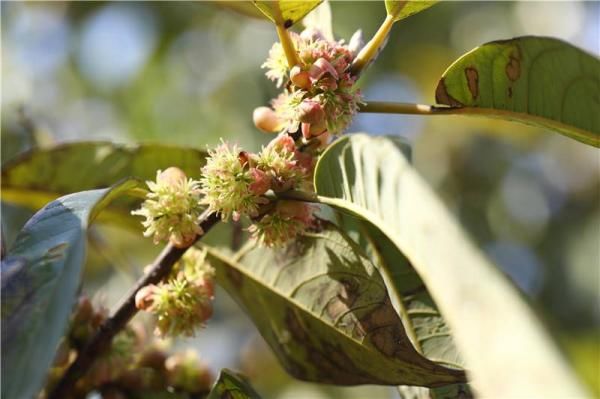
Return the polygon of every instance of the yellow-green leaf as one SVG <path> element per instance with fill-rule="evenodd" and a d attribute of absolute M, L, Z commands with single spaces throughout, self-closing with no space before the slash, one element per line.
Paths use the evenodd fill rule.
<path fill-rule="evenodd" d="M 405 18 L 424 10 L 434 5 L 441 0 L 414 0 L 410 1 L 392 0 L 385 0 L 385 4 L 388 15 L 392 17 L 394 21 L 398 21 Z"/>
<path fill-rule="evenodd" d="M 264 13 L 267 17 L 277 25 L 287 28 L 292 26 L 320 4 L 322 0 L 280 0 L 276 1 L 262 0 L 255 0 L 254 3 L 258 9 Z"/>
<path fill-rule="evenodd" d="M 593 56 L 561 40 L 542 37 L 520 37 L 514 39 L 487 43 L 474 49 L 457 60 L 444 72 L 436 90 L 437 103 L 459 108 L 454 113 L 479 115 L 519 121 L 552 129 L 576 140 L 596 147 L 600 145 L 600 60 Z"/>

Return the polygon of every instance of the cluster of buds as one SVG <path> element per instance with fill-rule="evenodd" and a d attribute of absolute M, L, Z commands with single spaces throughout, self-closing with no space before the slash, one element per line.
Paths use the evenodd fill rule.
<path fill-rule="evenodd" d="M 280 87 L 287 81 L 284 91 L 272 101 L 271 107 L 260 107 L 255 110 L 253 117 L 255 125 L 261 130 L 267 132 L 275 132 L 282 131 L 294 133 L 300 129 L 305 139 L 322 136 L 322 141 L 326 142 L 329 135 L 336 135 L 343 132 L 348 127 L 362 102 L 360 91 L 354 87 L 356 77 L 351 74 L 349 68 L 360 47 L 360 32 L 354 35 L 349 45 L 345 45 L 343 41 L 335 41 L 326 39 L 321 32 L 313 28 L 309 28 L 298 34 L 290 32 L 291 38 L 297 52 L 300 64 L 290 67 L 281 43 L 275 43 L 270 51 L 269 56 L 263 67 L 268 69 L 265 75 Z"/>
<path fill-rule="evenodd" d="M 199 182 L 192 179 L 188 179 L 184 172 L 174 166 L 162 171 L 158 170 L 156 181 L 147 181 L 149 191 L 140 209 L 133 211 L 132 214 L 142 216 L 146 218 L 142 223 L 145 228 L 144 236 L 152 236 L 155 243 L 168 240 L 178 247 L 186 247 L 192 244 L 198 235 L 204 233 L 197 222 L 202 211 L 202 207 L 199 201 L 200 195 Z"/>
<path fill-rule="evenodd" d="M 86 397 L 92 392 L 96 392 L 103 398 L 129 398 L 128 392 L 139 392 L 152 397 L 174 390 L 191 394 L 204 393 L 209 390 L 213 378 L 207 366 L 198 359 L 195 353 L 186 352 L 168 355 L 166 343 L 152 341 L 142 325 L 134 322 L 129 324 L 115 336 L 109 349 L 96 359 L 89 371 L 81 378 L 73 389 L 73 397 Z M 108 316 L 107 309 L 101 306 L 94 306 L 87 297 L 82 297 L 78 302 L 72 317 L 69 329 L 60 344 L 45 387 L 38 399 L 43 399 L 56 383 L 60 380 L 64 373 L 77 356 L 77 354 L 97 331 Z"/>
<path fill-rule="evenodd" d="M 242 151 L 237 147 L 223 143 L 210 153 L 210 157 L 202 170 L 201 191 L 204 195 L 201 201 L 210 210 L 219 214 L 224 222 L 230 218 L 237 220 L 243 215 L 249 216 L 255 223 L 248 229 L 262 244 L 272 246 L 284 243 L 295 237 L 313 224 L 312 207 L 301 204 L 294 207 L 277 205 L 273 207 L 268 193 L 279 193 L 294 189 L 306 189 L 311 187 L 311 179 L 314 167 L 314 156 L 307 152 L 300 151 L 291 136 L 282 132 L 257 154 Z"/>
<path fill-rule="evenodd" d="M 180 261 L 175 264 L 170 276 L 164 281 L 156 285 L 152 284 L 144 287 L 137 292 L 135 299 L 136 307 L 154 314 L 157 318 L 155 334 L 161 337 L 170 336 L 193 336 L 196 330 L 201 327 L 212 315 L 212 301 L 214 297 L 214 269 L 205 261 L 206 252 L 193 248 L 189 248 Z"/>

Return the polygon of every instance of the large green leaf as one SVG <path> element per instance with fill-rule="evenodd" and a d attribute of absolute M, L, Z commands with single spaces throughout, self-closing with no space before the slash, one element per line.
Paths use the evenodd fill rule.
<path fill-rule="evenodd" d="M 463 372 L 436 364 L 421 356 L 413 347 L 390 301 L 382 279 L 375 267 L 350 238 L 341 233 L 335 226 L 324 222 L 323 228 L 319 233 L 308 234 L 281 250 L 254 248 L 239 255 L 240 259 L 232 259 L 209 249 L 209 257 L 217 272 L 217 280 L 246 311 L 289 373 L 302 380 L 343 385 L 369 384 L 438 386 L 465 380 Z"/>
<path fill-rule="evenodd" d="M 315 185 L 319 201 L 363 220 L 388 238 L 410 262 L 423 281 L 452 330 L 454 338 L 480 393 L 489 397 L 582 397 L 586 396 L 534 315 L 513 286 L 481 253 L 468 239 L 439 199 L 409 164 L 394 141 L 383 137 L 374 138 L 364 135 L 354 135 L 341 138 L 330 146 L 321 157 L 316 167 Z M 539 375 L 531 370 L 543 370 Z"/>
<path fill-rule="evenodd" d="M 205 161 L 206 152 L 195 149 L 154 144 L 136 145 L 122 145 L 105 142 L 77 142 L 44 149 L 35 149 L 25 153 L 2 166 L 2 201 L 10 202 L 37 210 L 47 203 L 65 194 L 109 186 L 126 177 L 135 177 L 142 180 L 155 180 L 157 170 L 173 166 L 179 167 L 191 177 L 198 176 Z M 102 219 L 139 227 L 139 220 L 130 216 L 130 212 L 134 207 L 135 198 L 121 199 L 111 206 L 109 210 L 102 215 Z"/>
<path fill-rule="evenodd" d="M 425 0 L 412 1 L 394 0 L 385 0 L 385 4 L 387 12 L 394 20 L 394 21 L 398 21 L 405 18 L 424 10 L 434 5 L 441 0 L 433 0 L 429 1 Z"/>
<path fill-rule="evenodd" d="M 210 392 L 207 397 L 207 399 L 260 399 L 260 395 L 251 387 L 244 377 L 228 369 L 222 369 Z"/>
<path fill-rule="evenodd" d="M 459 113 L 489 116 L 519 121 L 553 129 L 571 138 L 596 147 L 600 146 L 600 72 L 600 60 L 593 56 L 561 40 L 541 37 L 521 37 L 513 39 L 488 43 L 474 49 L 457 60 L 444 72 L 436 90 L 436 102 L 465 109 Z"/>
<path fill-rule="evenodd" d="M 99 211 L 115 198 L 128 192 L 138 185 L 138 181 L 128 180 L 111 188 L 76 193 L 62 197 L 50 203 L 32 217 L 23 228 L 2 264 L 1 318 L 2 322 L 2 398 L 33 398 L 40 389 L 60 338 L 64 331 L 78 289 L 81 269 L 85 259 L 86 230 Z"/>
<path fill-rule="evenodd" d="M 254 0 L 254 3 L 258 9 L 264 13 L 267 17 L 277 25 L 289 28 L 320 4 L 322 0 Z"/>

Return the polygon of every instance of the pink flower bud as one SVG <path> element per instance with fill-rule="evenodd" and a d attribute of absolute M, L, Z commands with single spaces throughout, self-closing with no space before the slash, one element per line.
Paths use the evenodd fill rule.
<path fill-rule="evenodd" d="M 317 124 L 302 123 L 301 128 L 303 136 L 307 140 L 313 137 L 319 136 L 320 135 L 325 132 L 327 128 L 325 119 L 321 123 Z"/>
<path fill-rule="evenodd" d="M 143 310 L 149 310 L 152 306 L 154 302 L 154 296 L 157 292 L 158 288 L 155 284 L 151 284 L 141 288 L 135 295 L 135 300 L 136 308 Z"/>
<path fill-rule="evenodd" d="M 259 196 L 263 194 L 268 191 L 271 185 L 271 179 L 266 173 L 261 170 L 255 168 L 251 168 L 250 171 L 253 181 L 249 186 L 250 191 L 254 194 Z"/>
<path fill-rule="evenodd" d="M 311 84 L 310 76 L 308 72 L 302 70 L 300 66 L 296 65 L 291 69 L 290 74 L 290 78 L 293 84 L 298 87 L 302 89 L 307 90 L 311 87 L 312 83 Z"/>
<path fill-rule="evenodd" d="M 187 177 L 184 172 L 180 169 L 176 167 L 170 167 L 160 173 L 157 177 L 157 183 L 161 184 L 165 184 L 173 187 L 186 181 Z"/>
<path fill-rule="evenodd" d="M 268 107 L 263 106 L 256 108 L 253 112 L 253 121 L 256 127 L 260 130 L 266 133 L 273 133 L 281 130 L 281 122 L 278 118 L 276 114 L 272 109 Z"/>
<path fill-rule="evenodd" d="M 323 58 L 318 58 L 313 64 L 310 68 L 309 71 L 310 76 L 313 81 L 319 80 L 324 74 L 328 73 L 336 79 L 339 77 L 337 72 L 330 62 Z"/>
<path fill-rule="evenodd" d="M 293 152 L 297 149 L 294 141 L 290 135 L 283 134 L 278 136 L 270 142 L 267 146 L 268 149 L 274 149 L 279 151 L 284 150 L 289 152 Z"/>
<path fill-rule="evenodd" d="M 325 113 L 321 104 L 316 101 L 310 100 L 304 100 L 300 105 L 299 120 L 304 123 L 315 124 L 321 124 L 325 117 Z"/>

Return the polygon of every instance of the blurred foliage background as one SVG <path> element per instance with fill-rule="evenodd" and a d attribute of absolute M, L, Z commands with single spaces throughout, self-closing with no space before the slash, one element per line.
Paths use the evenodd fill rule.
<path fill-rule="evenodd" d="M 200 147 L 215 145 L 221 137 L 254 150 L 271 138 L 255 130 L 251 118 L 253 108 L 267 103 L 277 92 L 273 84 L 265 78 L 260 67 L 276 37 L 272 24 L 236 13 L 221 3 L 201 2 L 2 2 L 2 164 L 31 147 L 78 140 L 108 140 L 116 142 L 158 142 Z M 501 121 L 460 117 L 429 117 L 365 114 L 358 116 L 350 131 L 403 136 L 413 144 L 413 161 L 478 244 L 517 285 L 558 340 L 582 378 L 600 395 L 600 161 L 598 150 L 541 129 Z M 600 2 L 471 2 L 445 2 L 397 24 L 384 52 L 360 82 L 366 99 L 432 103 L 438 77 L 453 60 L 483 42 L 528 34 L 560 37 L 598 56 L 600 52 Z M 224 292 L 217 293 L 215 316 L 196 338 L 174 342 L 174 347 L 194 347 L 215 371 L 224 366 L 242 370 L 265 397 L 290 398 L 364 397 L 379 398 L 397 397 L 393 389 L 383 387 L 335 388 L 292 381 L 280 368 L 251 323 Z M 159 251 L 135 233 L 101 225 L 94 230 L 83 290 L 110 307 Z M 333 2 L 334 33 L 347 40 L 359 27 L 368 41 L 386 14 L 381 2 Z M 2 202 L 2 225 L 9 243 L 31 213 Z M 213 244 L 227 246 L 232 242 L 231 229 L 221 228 L 207 237 Z"/>

